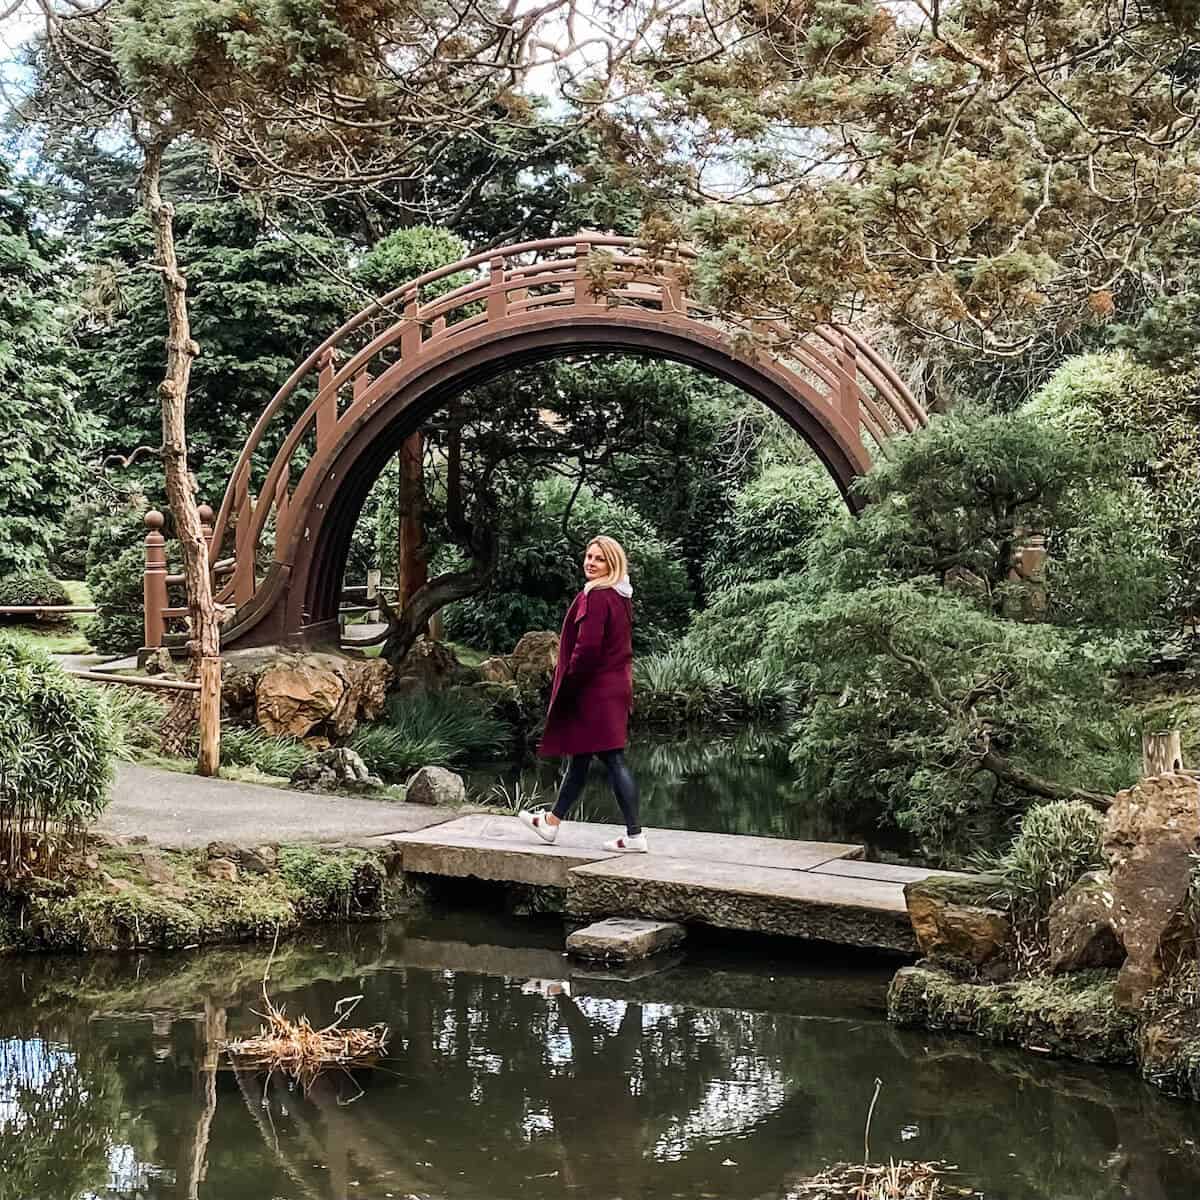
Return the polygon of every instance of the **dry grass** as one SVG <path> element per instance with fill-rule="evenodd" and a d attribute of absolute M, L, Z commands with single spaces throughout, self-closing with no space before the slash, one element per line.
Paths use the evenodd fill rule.
<path fill-rule="evenodd" d="M 789 1200 L 937 1200 L 954 1197 L 981 1197 L 982 1193 L 952 1181 L 958 1167 L 939 1162 L 892 1162 L 885 1164 L 837 1164 L 803 1182 L 789 1194 Z"/>
<path fill-rule="evenodd" d="M 322 1072 L 331 1068 L 347 1070 L 375 1065 L 386 1049 L 388 1030 L 383 1024 L 365 1028 L 342 1028 L 343 1024 L 362 999 L 361 995 L 344 998 L 335 1005 L 336 1020 L 320 1029 L 314 1028 L 306 1016 L 293 1020 L 287 1016 L 284 1008 L 274 1004 L 268 993 L 269 974 L 275 951 L 274 946 L 263 977 L 263 998 L 266 1011 L 259 1014 L 266 1022 L 256 1036 L 227 1042 L 225 1048 L 236 1067 L 280 1072 L 298 1081 L 306 1092 Z"/>

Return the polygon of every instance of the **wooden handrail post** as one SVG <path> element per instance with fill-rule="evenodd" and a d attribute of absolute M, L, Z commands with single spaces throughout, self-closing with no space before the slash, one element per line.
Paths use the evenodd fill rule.
<path fill-rule="evenodd" d="M 220 760 L 220 714 L 222 663 L 220 657 L 203 657 L 200 662 L 200 685 L 198 718 L 199 734 L 199 752 L 196 772 L 202 776 L 215 776 L 219 774 Z"/>
<path fill-rule="evenodd" d="M 1145 732 L 1142 741 L 1143 756 L 1142 777 L 1148 778 L 1167 773 L 1180 772 L 1183 767 L 1180 731 Z"/>
<path fill-rule="evenodd" d="M 165 539 L 161 531 L 165 523 L 164 514 L 152 508 L 145 514 L 144 522 L 148 530 L 145 540 L 145 558 L 143 596 L 144 606 L 144 646 L 154 650 L 162 645 L 165 628 L 164 610 L 168 607 L 167 574 L 165 547 Z"/>

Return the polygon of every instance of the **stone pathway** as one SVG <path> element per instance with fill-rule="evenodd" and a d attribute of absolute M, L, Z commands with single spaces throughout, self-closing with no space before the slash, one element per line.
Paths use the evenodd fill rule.
<path fill-rule="evenodd" d="M 219 839 L 248 845 L 283 842 L 380 844 L 369 839 L 421 829 L 455 817 L 455 812 L 406 803 L 312 794 L 267 786 L 200 777 L 136 764 L 119 764 L 111 803 L 96 826 L 97 831 L 126 836 L 143 835 L 151 845 L 191 849 Z"/>
<path fill-rule="evenodd" d="M 603 851 L 602 843 L 620 834 L 619 827 L 569 822 L 553 845 L 539 844 L 515 817 L 475 813 L 398 836 L 377 839 L 400 848 L 404 871 L 565 888 L 567 912 L 578 917 L 642 917 L 908 953 L 917 951 L 904 897 L 904 884 L 940 872 L 861 861 L 860 845 L 649 829 L 650 854 L 621 855 Z"/>

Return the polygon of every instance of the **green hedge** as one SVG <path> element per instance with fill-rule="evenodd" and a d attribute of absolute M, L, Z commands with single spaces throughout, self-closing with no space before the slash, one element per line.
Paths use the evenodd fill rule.
<path fill-rule="evenodd" d="M 70 597 L 64 586 L 45 571 L 30 571 L 0 578 L 0 606 L 53 606 L 70 604 Z M 28 619 L 14 616 L 2 619 L 15 620 Z"/>

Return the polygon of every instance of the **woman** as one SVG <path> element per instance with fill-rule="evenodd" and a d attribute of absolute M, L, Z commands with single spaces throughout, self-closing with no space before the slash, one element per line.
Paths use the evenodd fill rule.
<path fill-rule="evenodd" d="M 521 812 L 521 819 L 545 842 L 554 843 L 562 824 L 584 788 L 593 755 L 604 763 L 610 784 L 626 821 L 626 835 L 604 844 L 606 850 L 616 852 L 647 852 L 647 841 L 639 822 L 639 794 L 637 784 L 624 758 L 628 719 L 632 703 L 632 589 L 629 583 L 626 554 L 618 541 L 601 535 L 588 543 L 583 566 L 586 584 L 573 601 L 564 620 L 544 735 L 538 752 L 546 757 L 568 756 L 570 760 L 553 811 Z"/>

